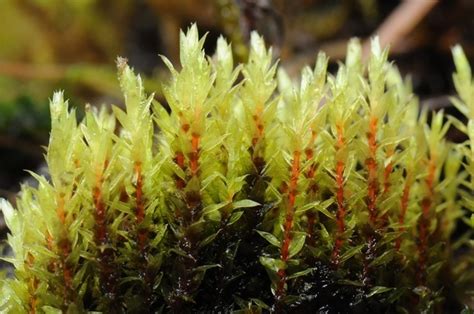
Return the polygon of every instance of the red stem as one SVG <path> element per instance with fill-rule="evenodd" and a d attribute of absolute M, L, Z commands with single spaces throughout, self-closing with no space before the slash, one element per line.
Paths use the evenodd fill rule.
<path fill-rule="evenodd" d="M 289 248 L 291 243 L 292 237 L 291 231 L 292 232 L 294 213 L 294 208 L 297 195 L 297 188 L 298 180 L 300 173 L 300 159 L 301 153 L 298 151 L 294 151 L 293 155 L 293 159 L 291 169 L 291 174 L 289 187 L 288 192 L 288 204 L 287 208 L 285 221 L 284 226 L 284 236 L 280 252 L 280 256 L 282 261 L 286 266 L 289 256 Z M 278 304 L 285 295 L 286 273 L 285 267 L 278 270 L 278 282 L 275 297 Z"/>
<path fill-rule="evenodd" d="M 399 222 L 400 225 L 399 230 L 400 236 L 397 238 L 395 247 L 398 252 L 400 249 L 403 238 L 402 239 L 401 233 L 405 231 L 405 227 L 403 226 L 405 219 L 406 213 L 407 211 L 410 194 L 411 184 L 411 173 L 407 173 L 407 176 L 405 182 L 402 196 L 400 205 L 401 211 L 400 209 Z"/>
<path fill-rule="evenodd" d="M 390 180 L 390 176 L 393 170 L 393 162 L 391 161 L 385 166 L 384 170 L 384 174 L 383 189 L 382 196 L 383 198 L 387 196 L 390 190 L 391 184 Z M 387 226 L 389 221 L 388 220 L 389 216 L 387 210 L 380 218 L 379 226 L 380 225 L 384 230 Z M 393 150 L 389 150 L 386 154 L 386 158 L 389 159 L 393 156 L 394 152 Z"/>
<path fill-rule="evenodd" d="M 137 223 L 140 224 L 144 219 L 145 213 L 144 209 L 143 194 L 143 182 L 142 171 L 141 162 L 137 161 L 138 162 L 135 162 L 134 170 L 136 177 L 136 214 Z"/>
<path fill-rule="evenodd" d="M 336 167 L 336 178 L 337 190 L 336 194 L 337 204 L 338 210 L 336 215 L 337 231 L 336 239 L 334 247 L 332 254 L 332 261 L 336 268 L 339 264 L 339 258 L 340 250 L 344 242 L 343 238 L 345 230 L 345 220 L 346 209 L 344 203 L 344 179 L 343 175 L 345 167 L 343 161 L 338 161 Z"/>
<path fill-rule="evenodd" d="M 432 154 L 429 161 L 428 170 L 428 175 L 425 180 L 425 182 L 427 189 L 427 194 L 423 200 L 421 204 L 422 210 L 422 215 L 419 221 L 419 230 L 418 252 L 419 256 L 417 278 L 419 284 L 424 284 L 426 280 L 427 249 L 428 243 L 428 234 L 430 214 L 431 209 L 433 201 L 434 191 L 434 180 L 436 168 L 436 159 Z"/>
<path fill-rule="evenodd" d="M 36 296 L 36 292 L 38 287 L 39 282 L 37 278 L 33 275 L 29 280 L 28 287 L 29 295 L 29 299 L 28 303 L 29 305 L 29 309 L 28 313 L 31 314 L 36 314 L 36 310 L 38 301 Z M 29 252 L 28 251 L 26 263 L 28 268 L 31 269 L 33 265 L 34 261 L 34 256 Z"/>
<path fill-rule="evenodd" d="M 72 291 L 72 271 L 70 267 L 66 261 L 71 251 L 71 245 L 68 238 L 67 238 L 65 226 L 66 222 L 65 204 L 64 193 L 60 193 L 58 197 L 57 202 L 58 206 L 56 212 L 59 219 L 61 223 L 62 229 L 62 239 L 58 242 L 59 256 L 59 266 L 62 271 L 64 283 L 63 305 L 65 308 L 67 302 L 70 298 L 70 294 Z"/>
<path fill-rule="evenodd" d="M 95 208 L 96 232 L 95 231 L 96 243 L 98 245 L 103 245 L 106 241 L 107 236 L 107 232 L 105 222 L 105 204 L 102 198 L 102 176 L 100 175 L 97 181 L 95 186 L 92 191 L 94 204 Z"/>
<path fill-rule="evenodd" d="M 106 207 L 102 197 L 103 174 L 102 170 L 96 174 L 96 184 L 92 191 L 94 204 L 96 210 L 95 215 L 96 224 L 95 237 L 96 244 L 98 247 L 103 246 L 108 242 L 108 233 L 106 221 Z M 114 270 L 112 265 L 113 259 L 113 255 L 112 250 L 101 248 L 99 251 L 99 259 L 98 259 L 100 271 L 101 288 L 106 290 L 102 292 L 109 298 L 114 299 L 116 282 L 113 274 Z M 107 167 L 109 161 L 105 161 L 103 169 Z"/>
<path fill-rule="evenodd" d="M 367 206 L 369 214 L 369 221 L 372 228 L 376 229 L 377 227 L 378 212 L 376 207 L 377 197 L 378 197 L 379 183 L 377 177 L 377 168 L 378 168 L 376 155 L 378 147 L 376 136 L 377 134 L 377 125 L 378 121 L 377 117 L 371 115 L 369 122 L 369 130 L 367 135 L 369 150 L 369 156 L 366 161 L 368 173 L 368 177 L 367 179 L 368 183 Z M 376 252 L 377 240 L 372 229 L 366 239 L 367 247 L 365 253 L 363 275 L 363 283 L 367 286 L 371 284 L 371 280 L 370 275 L 371 271 L 370 266 L 371 261 L 375 258 Z"/>
<path fill-rule="evenodd" d="M 73 292 L 73 287 L 72 282 L 73 276 L 73 272 L 70 266 L 66 261 L 71 252 L 71 244 L 69 240 L 65 237 L 58 243 L 59 250 L 60 264 L 60 269 L 62 269 L 63 275 L 64 284 L 63 299 L 63 308 L 66 309 L 68 304 L 69 300 L 71 300 L 71 295 Z"/>
<path fill-rule="evenodd" d="M 46 240 L 46 245 L 48 250 L 52 252 L 54 249 L 54 240 L 50 232 L 48 231 L 46 231 L 46 236 L 45 234 Z M 49 263 L 48 267 L 48 271 L 52 273 L 56 272 L 57 266 L 57 262 L 54 260 L 53 260 Z"/>
<path fill-rule="evenodd" d="M 145 217 L 145 204 L 143 194 L 143 184 L 142 165 L 140 161 L 136 161 L 134 166 L 134 170 L 136 178 L 135 192 L 136 194 L 136 220 L 138 227 L 142 223 Z M 137 233 L 138 239 L 138 245 L 142 253 L 144 250 L 148 234 L 147 230 L 139 227 L 138 234 Z"/>
<path fill-rule="evenodd" d="M 317 135 L 317 133 L 311 128 L 311 137 L 308 146 L 305 150 L 306 161 L 310 163 L 307 171 L 305 175 L 308 180 L 309 178 L 309 185 L 308 189 L 309 197 L 313 199 L 317 191 L 318 187 L 316 183 L 317 182 L 313 182 L 318 165 L 313 161 L 314 155 L 314 149 L 313 149 Z M 307 228 L 307 232 L 308 236 L 307 241 L 308 245 L 315 246 L 314 228 L 316 220 L 316 215 L 314 212 L 310 212 L 306 215 L 308 220 Z"/>
<path fill-rule="evenodd" d="M 344 193 L 344 176 L 345 164 L 343 160 L 338 160 L 336 164 L 336 184 L 337 188 L 336 195 L 337 206 L 338 208 L 336 216 L 337 229 L 337 233 L 335 243 L 332 254 L 332 263 L 337 267 L 339 264 L 340 250 L 344 242 L 343 238 L 345 230 L 345 217 L 346 211 Z M 338 124 L 337 129 L 336 156 L 340 159 L 340 152 L 344 149 L 345 145 L 344 131 L 343 126 Z"/>
<path fill-rule="evenodd" d="M 175 158 L 175 163 L 183 170 L 185 170 L 185 158 L 183 153 L 179 151 L 179 152 L 176 153 Z M 186 185 L 186 182 L 181 178 L 177 176 L 175 176 L 176 187 L 180 190 L 184 189 Z"/>
<path fill-rule="evenodd" d="M 253 138 L 252 139 L 252 146 L 255 148 L 258 142 L 263 138 L 264 132 L 264 127 L 262 119 L 262 111 L 259 109 L 257 109 L 255 114 L 253 116 L 254 123 L 255 125 L 256 131 Z"/>
<path fill-rule="evenodd" d="M 190 166 L 191 172 L 193 176 L 196 176 L 198 171 L 199 165 L 199 153 L 200 149 L 199 147 L 200 139 L 200 135 L 196 133 L 192 133 L 191 141 L 191 145 L 190 162 Z"/>
<path fill-rule="evenodd" d="M 169 303 L 174 312 L 178 313 L 183 312 L 183 308 L 188 302 L 187 300 L 194 291 L 196 283 L 194 278 L 195 272 L 194 270 L 197 262 L 196 256 L 197 252 L 197 235 L 190 226 L 200 217 L 201 203 L 201 195 L 199 190 L 195 191 L 187 191 L 185 194 L 185 200 L 187 204 L 187 210 L 176 208 L 175 216 L 179 220 L 182 229 L 183 235 L 178 241 L 178 246 L 186 253 L 186 257 L 178 257 L 176 268 L 179 275 L 173 286 Z M 177 151 L 174 159 L 176 163 L 183 171 L 189 169 L 192 177 L 197 176 L 199 171 L 199 164 L 200 144 L 201 136 L 197 133 L 193 132 L 191 135 L 191 149 L 188 155 L 188 165 L 186 165 L 184 153 Z M 179 177 L 175 177 L 177 189 L 183 190 L 186 186 L 186 181 Z M 190 125 L 183 122 L 181 128 L 185 134 L 190 130 Z M 186 180 L 191 179 L 187 175 Z"/>
<path fill-rule="evenodd" d="M 378 146 L 376 139 L 378 118 L 372 116 L 369 123 L 368 141 L 369 147 L 369 157 L 366 162 L 368 170 L 368 203 L 369 219 L 375 229 L 378 226 L 376 225 L 378 216 L 376 204 L 378 193 L 377 167 L 376 154 Z"/>

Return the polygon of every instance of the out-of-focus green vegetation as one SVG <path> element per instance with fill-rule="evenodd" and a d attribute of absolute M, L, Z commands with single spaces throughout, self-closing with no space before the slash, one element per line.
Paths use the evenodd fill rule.
<path fill-rule="evenodd" d="M 134 2 L 129 0 L 120 0 L 107 4 L 103 1 L 89 0 L 46 1 L 36 0 L 5 0 L 0 3 L 0 19 L 5 27 L 0 29 L 0 132 L 13 136 L 27 132 L 45 134 L 49 127 L 47 108 L 48 98 L 52 91 L 62 86 L 75 99 L 86 99 L 98 92 L 113 96 L 117 94 L 113 61 L 118 53 L 123 52 L 127 23 L 130 19 Z"/>

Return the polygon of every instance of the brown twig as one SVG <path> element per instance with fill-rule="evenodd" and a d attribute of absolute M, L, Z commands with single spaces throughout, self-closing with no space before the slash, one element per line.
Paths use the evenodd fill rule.
<path fill-rule="evenodd" d="M 438 2 L 438 0 L 406 0 L 401 3 L 385 20 L 379 28 L 375 31 L 374 35 L 379 37 L 381 47 L 383 48 L 389 45 L 392 46 L 396 46 L 408 34 L 413 30 L 430 11 Z M 370 54 L 370 41 L 365 41 L 363 48 L 363 59 L 366 60 Z"/>

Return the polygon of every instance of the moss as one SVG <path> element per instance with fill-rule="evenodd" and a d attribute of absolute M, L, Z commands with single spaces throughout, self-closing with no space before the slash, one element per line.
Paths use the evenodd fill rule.
<path fill-rule="evenodd" d="M 15 209 L 4 200 L 1 205 L 10 233 L 8 241 L 15 255 L 5 259 L 14 265 L 15 277 L 3 280 L 0 292 L 0 309 L 9 312 L 178 312 L 343 312 L 350 308 L 356 312 L 441 311 L 461 302 L 452 297 L 472 280 L 472 259 L 458 252 L 470 245 L 469 235 L 452 241 L 453 230 L 460 219 L 474 227 L 473 219 L 464 219 L 464 212 L 472 210 L 474 127 L 474 89 L 469 66 L 460 48 L 454 49 L 457 72 L 454 78 L 461 98 L 452 101 L 469 119 L 467 125 L 442 113 L 419 112 L 418 99 L 412 94 L 409 81 L 403 80 L 375 39 L 372 43 L 372 55 L 366 67 L 361 61 L 361 45 L 355 40 L 349 44 L 347 59 L 334 76 L 326 73 L 328 59 L 320 52 L 314 68 L 304 67 L 299 82 L 294 82 L 273 60 L 262 39 L 253 33 L 248 63 L 234 67 L 230 46 L 219 38 L 215 58 L 205 57 L 195 25 L 181 35 L 181 66 L 178 70 L 164 57 L 172 78 L 161 87 L 169 107 L 165 107 L 144 93 L 142 81 L 122 59 L 117 60 L 120 85 L 125 98 L 125 110 L 115 107 L 112 112 L 90 108 L 80 123 L 60 92 L 51 99 L 52 130 L 46 156 L 51 180 L 38 176 L 39 188 L 23 187 Z M 452 124 L 470 136 L 466 143 L 452 144 L 444 136 Z"/>

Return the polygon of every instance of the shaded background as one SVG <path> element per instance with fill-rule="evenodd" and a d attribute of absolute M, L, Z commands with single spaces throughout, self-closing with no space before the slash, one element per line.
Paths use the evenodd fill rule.
<path fill-rule="evenodd" d="M 0 196 L 13 201 L 22 184 L 30 180 L 24 168 L 43 173 L 47 172 L 43 163 L 43 146 L 47 144 L 49 125 L 48 99 L 55 90 L 62 89 L 80 115 L 84 104 L 100 105 L 106 103 L 121 104 L 121 96 L 115 76 L 115 58 L 120 55 L 127 58 L 132 66 L 143 75 L 146 89 L 160 99 L 160 81 L 165 80 L 168 74 L 157 54 L 164 54 L 177 63 L 179 30 L 196 21 L 202 34 L 209 32 L 205 48 L 208 54 L 213 54 L 217 37 L 223 34 L 232 41 L 235 59 L 245 61 L 247 53 L 247 43 L 250 31 L 255 29 L 265 36 L 267 43 L 274 46 L 275 56 L 295 76 L 304 64 L 311 64 L 319 50 L 325 50 L 332 59 L 331 69 L 336 69 L 338 60 L 344 58 L 347 40 L 355 36 L 364 40 L 384 29 L 389 31 L 406 29 L 404 33 L 388 38 L 392 48 L 391 59 L 395 61 L 403 73 L 412 77 L 415 92 L 419 95 L 423 105 L 434 109 L 445 108 L 450 112 L 449 96 L 454 94 L 451 77 L 454 68 L 450 52 L 450 47 L 459 42 L 470 59 L 474 61 L 474 0 L 455 0 L 434 2 L 429 0 L 396 1 L 384 0 L 132 0 L 1 0 L 0 6 Z M 408 2 L 425 3 L 425 12 L 414 19 L 408 14 L 401 14 L 401 18 L 392 19 L 394 13 L 400 10 Z M 0 235 L 5 233 L 5 227 L 0 218 Z M 450 138 L 461 140 L 454 132 Z M 411 13 L 421 8 L 411 8 Z"/>

